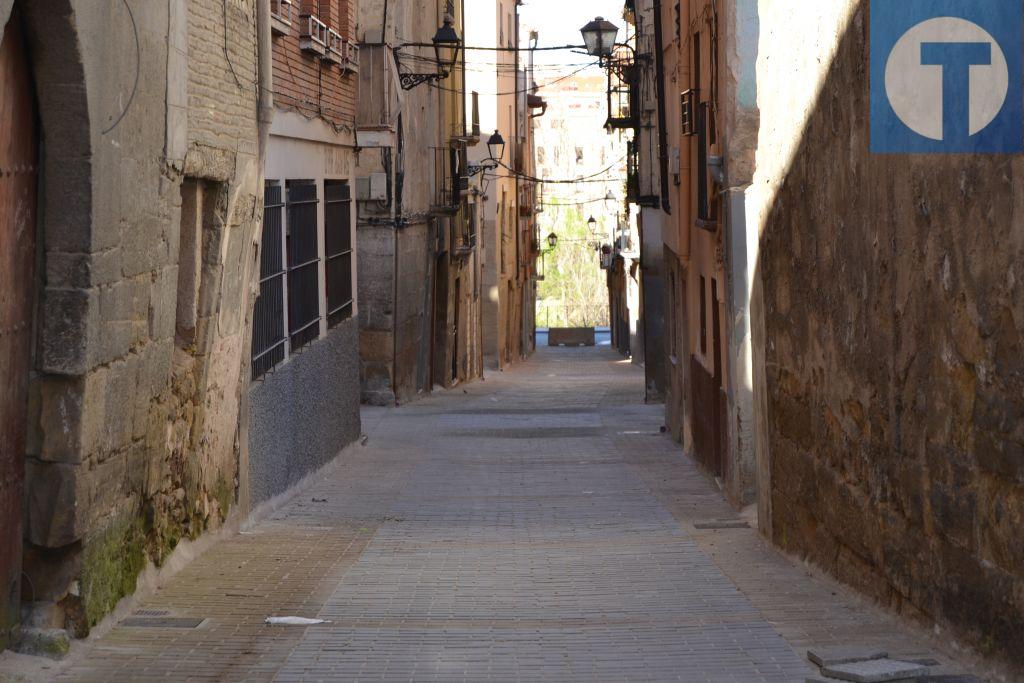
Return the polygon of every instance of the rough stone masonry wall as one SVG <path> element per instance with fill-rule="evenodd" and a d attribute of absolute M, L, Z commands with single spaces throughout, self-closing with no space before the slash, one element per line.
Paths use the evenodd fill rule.
<path fill-rule="evenodd" d="M 770 459 L 771 528 L 774 542 L 805 555 L 896 609 L 943 622 L 987 652 L 1000 652 L 1020 662 L 1024 631 L 1024 359 L 1021 354 L 1024 317 L 1021 265 L 1024 254 L 1024 160 L 1007 156 L 874 156 L 869 153 L 868 2 L 845 1 L 824 3 L 760 2 L 762 28 L 758 72 L 762 121 L 755 186 L 765 199 L 758 275 L 763 291 L 767 393 L 767 454 Z"/>
<path fill-rule="evenodd" d="M 131 3 L 132 17 L 121 1 L 45 0 L 25 4 L 36 31 L 40 102 L 47 153 L 44 193 L 45 271 L 27 469 L 25 574 L 32 580 L 25 599 L 36 602 L 32 626 L 66 628 L 81 636 L 135 586 L 136 577 L 147 562 L 161 563 L 178 542 L 223 522 L 235 502 L 238 482 L 238 413 L 245 332 L 261 185 L 257 156 L 255 0 Z M 194 327 L 183 341 L 179 321 L 179 255 L 183 184 L 204 187 L 205 207 L 200 235 L 201 255 L 195 280 Z M 77 113 L 66 100 L 82 96 L 88 109 Z M 60 76 L 45 78 L 49 63 Z"/>

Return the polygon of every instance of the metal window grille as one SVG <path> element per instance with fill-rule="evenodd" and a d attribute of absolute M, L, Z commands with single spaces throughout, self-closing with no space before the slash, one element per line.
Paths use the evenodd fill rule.
<path fill-rule="evenodd" d="M 273 181 L 268 181 L 265 186 L 264 207 L 260 261 L 260 289 L 254 308 L 251 370 L 253 380 L 258 379 L 285 359 L 284 290 L 285 270 L 282 249 L 283 214 L 282 187 Z"/>
<path fill-rule="evenodd" d="M 682 135 L 687 136 L 692 136 L 697 133 L 696 112 L 697 101 L 699 97 L 699 92 L 694 89 L 690 89 L 681 93 L 681 115 Z"/>
<path fill-rule="evenodd" d="M 318 188 L 314 181 L 287 181 L 287 233 L 286 237 L 287 271 L 288 328 L 293 352 L 307 345 L 319 336 L 320 310 L 319 270 L 320 260 L 318 226 Z"/>
<path fill-rule="evenodd" d="M 327 299 L 327 316 L 328 326 L 332 327 L 352 317 L 353 308 L 352 263 L 353 256 L 351 224 L 351 189 L 348 182 L 327 180 L 325 184 L 325 224 L 324 228 L 326 265 L 325 271 Z"/>

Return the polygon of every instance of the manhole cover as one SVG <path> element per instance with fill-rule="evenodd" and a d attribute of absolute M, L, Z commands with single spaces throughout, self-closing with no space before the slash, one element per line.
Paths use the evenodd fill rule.
<path fill-rule="evenodd" d="M 749 528 L 749 524 L 747 522 L 739 520 L 733 521 L 716 521 L 695 523 L 694 526 L 697 529 L 707 530 L 714 529 L 736 529 Z"/>
<path fill-rule="evenodd" d="M 131 617 L 121 622 L 122 626 L 138 628 L 161 628 L 184 629 L 194 629 L 201 625 L 206 619 L 200 618 L 149 617 Z"/>

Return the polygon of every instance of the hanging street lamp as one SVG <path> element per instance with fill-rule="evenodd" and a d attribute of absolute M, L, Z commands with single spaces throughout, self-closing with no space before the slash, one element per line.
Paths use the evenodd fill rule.
<path fill-rule="evenodd" d="M 410 90 L 424 83 L 434 83 L 448 78 L 457 65 L 459 56 L 463 47 L 463 42 L 458 33 L 453 26 L 450 18 L 446 17 L 442 25 L 437 31 L 429 44 L 419 43 L 407 43 L 394 49 L 396 63 L 399 67 L 400 86 L 405 90 Z M 400 49 L 405 47 L 433 47 L 435 57 L 436 73 L 402 73 Z"/>
<path fill-rule="evenodd" d="M 452 25 L 450 20 L 447 16 L 432 40 L 438 67 L 438 74 L 443 78 L 450 74 L 456 65 L 462 45 L 462 40 Z"/>
<path fill-rule="evenodd" d="M 597 57 L 603 60 L 612 56 L 616 45 L 616 40 L 619 28 L 602 17 L 597 17 L 582 28 L 581 32 L 589 55 Z"/>
<path fill-rule="evenodd" d="M 558 244 L 558 237 L 556 233 L 551 233 L 547 239 L 549 245 L 552 250 L 556 249 Z"/>
<path fill-rule="evenodd" d="M 489 161 L 494 162 L 496 167 L 503 159 L 506 145 L 505 141 L 498 130 L 495 130 L 494 134 L 488 139 L 487 144 L 489 156 Z"/>
<path fill-rule="evenodd" d="M 498 130 L 487 139 L 488 157 L 479 164 L 470 164 L 467 169 L 467 176 L 472 177 L 484 172 L 493 171 L 499 167 L 504 156 L 506 144 L 504 139 Z"/>

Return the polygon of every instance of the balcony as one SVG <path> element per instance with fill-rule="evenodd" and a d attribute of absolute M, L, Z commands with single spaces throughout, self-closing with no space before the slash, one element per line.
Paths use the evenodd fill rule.
<path fill-rule="evenodd" d="M 345 61 L 342 69 L 349 73 L 358 73 L 360 64 L 360 48 L 358 44 L 350 40 L 344 42 L 344 49 Z"/>
<path fill-rule="evenodd" d="M 617 62 L 616 67 L 608 70 L 608 88 L 607 92 L 608 110 L 608 118 L 605 125 L 611 129 L 634 129 L 638 127 L 640 122 L 639 117 L 640 106 L 639 99 L 639 68 L 632 60 L 624 59 Z"/>
<path fill-rule="evenodd" d="M 345 42 L 340 34 L 333 29 L 328 29 L 327 34 L 327 49 L 323 56 L 323 61 L 340 66 L 344 65 L 346 60 L 345 49 Z"/>
<path fill-rule="evenodd" d="M 468 190 L 468 180 L 461 172 L 459 148 L 454 147 L 433 148 L 435 160 L 434 165 L 435 190 L 430 212 L 437 216 L 452 216 L 458 213 L 463 193 L 463 184 Z"/>
<path fill-rule="evenodd" d="M 300 49 L 309 55 L 323 58 L 328 52 L 328 27 L 314 14 L 305 14 L 300 16 Z"/>
<path fill-rule="evenodd" d="M 477 92 L 471 92 L 469 119 L 464 118 L 453 123 L 451 134 L 451 141 L 464 144 L 468 146 L 473 146 L 479 143 L 481 138 L 479 96 Z"/>
<path fill-rule="evenodd" d="M 295 9 L 293 0 L 271 0 L 271 10 L 270 14 L 271 24 L 271 29 L 274 36 L 290 35 L 292 25 L 295 20 Z"/>

